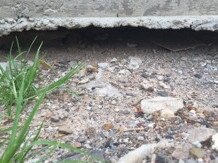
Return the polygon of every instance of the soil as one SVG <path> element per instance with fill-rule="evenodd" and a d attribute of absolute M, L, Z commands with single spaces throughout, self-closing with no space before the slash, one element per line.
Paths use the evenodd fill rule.
<path fill-rule="evenodd" d="M 18 35 L 24 48 L 29 40 L 38 34 L 38 41 L 44 40 L 41 57 L 53 67 L 51 69 L 42 65 L 40 86 L 55 80 L 73 66 L 80 62 L 84 63 L 84 67 L 79 74 L 75 75 L 69 83 L 60 89 L 48 95 L 39 113 L 35 119 L 33 126 L 37 126 L 44 119 L 45 123 L 40 137 L 52 140 L 58 140 L 69 143 L 80 148 L 85 148 L 94 155 L 101 157 L 112 162 L 116 162 L 127 153 L 145 144 L 156 143 L 166 140 L 174 145 L 163 149 L 157 149 L 150 155 L 146 157 L 146 162 L 151 162 L 154 157 L 156 162 L 218 162 L 218 153 L 212 147 L 211 136 L 218 132 L 218 34 L 210 32 L 197 32 L 186 30 L 148 30 L 139 28 L 98 29 L 92 28 L 70 31 L 62 29 L 55 32 L 36 32 L 16 33 L 1 39 L 1 56 L 6 56 L 8 42 L 10 42 L 14 35 Z M 161 110 L 147 114 L 142 110 L 141 101 L 147 99 L 151 99 L 157 97 L 175 97 L 183 100 L 185 106 L 172 114 L 175 116 L 161 115 Z M 81 157 L 79 154 L 62 152 L 56 152 L 52 159 L 76 159 Z M 178 150 L 186 147 L 187 150 Z M 194 137 L 191 135 L 199 135 Z"/>

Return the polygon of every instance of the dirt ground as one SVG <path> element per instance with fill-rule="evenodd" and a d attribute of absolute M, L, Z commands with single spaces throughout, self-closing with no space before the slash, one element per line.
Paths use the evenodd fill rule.
<path fill-rule="evenodd" d="M 70 143 L 76 147 L 88 149 L 94 155 L 101 157 L 112 162 L 116 162 L 127 153 L 145 144 L 157 144 L 165 140 L 168 145 L 160 148 L 158 147 L 144 158 L 144 162 L 190 162 L 218 162 L 218 150 L 214 144 L 218 141 L 212 138 L 218 132 L 218 33 L 208 32 L 197 32 L 186 30 L 148 30 L 141 28 L 128 28 L 106 29 L 89 28 L 71 31 L 62 29 L 55 32 L 48 31 L 16 33 L 0 39 L 0 54 L 3 61 L 7 53 L 9 44 L 16 34 L 23 48 L 28 46 L 26 42 L 30 43 L 33 38 L 38 34 L 38 44 L 42 39 L 44 43 L 41 56 L 48 64 L 53 65 L 51 69 L 42 68 L 41 77 L 41 84 L 49 83 L 65 73 L 71 67 L 80 62 L 84 63 L 85 68 L 64 87 L 54 92 L 47 97 L 33 125 L 37 126 L 43 118 L 47 120 L 42 132 L 41 137 Z M 171 108 L 163 109 L 163 100 L 157 104 L 155 110 L 147 111 L 142 107 L 149 107 L 148 99 L 155 99 L 173 100 L 178 99 L 183 102 L 171 104 L 177 110 L 171 110 Z M 57 152 L 53 159 L 76 159 L 82 157 L 76 153 Z M 77 92 L 78 96 L 74 96 L 73 92 Z"/>

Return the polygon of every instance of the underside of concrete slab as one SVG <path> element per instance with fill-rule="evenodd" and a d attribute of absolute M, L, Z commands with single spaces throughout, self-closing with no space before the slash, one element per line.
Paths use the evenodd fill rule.
<path fill-rule="evenodd" d="M 110 28 L 124 26 L 143 27 L 155 29 L 174 29 L 189 28 L 195 30 L 201 30 L 218 31 L 218 0 L 140 0 L 63 0 L 37 0 L 39 1 L 31 0 L 0 0 L 0 35 L 6 35 L 12 32 L 34 29 L 37 30 L 55 30 L 59 27 L 69 28 L 67 29 L 82 28 L 92 26 L 106 28 Z"/>

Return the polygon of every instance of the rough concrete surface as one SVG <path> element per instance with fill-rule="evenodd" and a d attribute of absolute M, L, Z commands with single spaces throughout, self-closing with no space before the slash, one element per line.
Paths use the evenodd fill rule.
<path fill-rule="evenodd" d="M 106 27 L 129 26 L 139 26 L 156 29 L 163 28 L 163 29 L 170 28 L 176 29 L 185 28 L 190 28 L 196 30 L 208 30 L 215 31 L 218 27 L 218 0 L 137 0 L 76 0 L 40 0 L 36 1 L 32 0 L 0 0 L 0 36 L 15 31 L 20 31 L 33 29 L 40 30 L 53 30 L 59 27 L 74 28 L 81 28 L 93 25 L 94 26 L 106 28 Z"/>

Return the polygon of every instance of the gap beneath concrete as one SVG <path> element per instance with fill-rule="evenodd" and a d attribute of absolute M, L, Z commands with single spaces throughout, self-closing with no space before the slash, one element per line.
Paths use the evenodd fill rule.
<path fill-rule="evenodd" d="M 37 42 L 44 41 L 44 47 L 55 47 L 57 48 L 71 46 L 75 46 L 79 44 L 83 44 L 85 41 L 88 46 L 95 44 L 99 44 L 104 47 L 107 44 L 120 44 L 129 42 L 133 42 L 140 45 L 148 44 L 152 44 L 164 48 L 164 45 L 169 46 L 178 46 L 178 45 L 190 47 L 201 46 L 205 46 L 211 44 L 216 44 L 218 41 L 218 33 L 209 31 L 194 31 L 189 29 L 171 30 L 173 29 L 163 30 L 148 29 L 141 27 L 127 27 L 107 28 L 103 28 L 89 27 L 80 29 L 76 29 L 70 30 L 62 27 L 54 31 L 40 31 L 34 30 L 19 32 L 14 32 L 6 36 L 0 37 L 0 50 L 8 50 L 12 42 L 17 35 L 22 46 L 27 47 L 36 36 L 38 37 Z"/>

